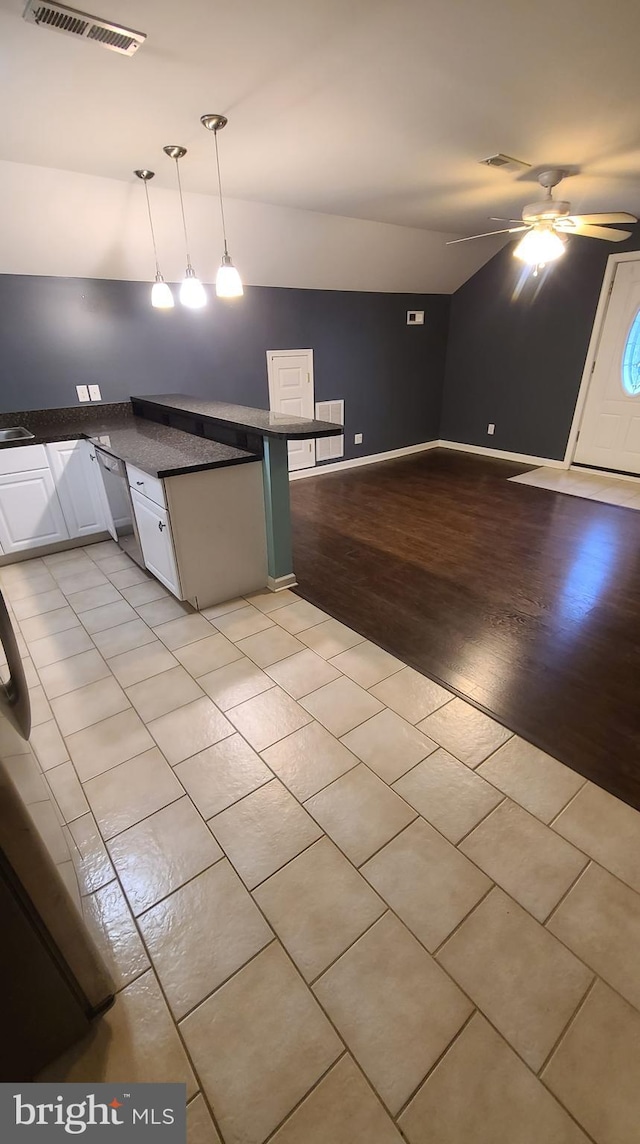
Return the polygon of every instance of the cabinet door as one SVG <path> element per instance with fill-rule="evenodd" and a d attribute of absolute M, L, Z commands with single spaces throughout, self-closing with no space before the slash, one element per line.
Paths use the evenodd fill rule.
<path fill-rule="evenodd" d="M 104 530 L 106 526 L 97 486 L 98 473 L 94 472 L 95 464 L 91 462 L 88 442 L 79 441 L 60 442 L 47 445 L 47 453 L 65 519 L 71 537 L 80 537 Z"/>
<path fill-rule="evenodd" d="M 179 598 L 182 598 L 168 515 L 166 510 L 135 490 L 131 490 L 132 499 L 138 531 L 146 568 Z"/>
<path fill-rule="evenodd" d="M 69 538 L 69 534 L 56 492 L 51 472 L 46 468 L 12 474 L 0 475 L 0 541 L 6 554 L 34 547 L 55 543 Z"/>

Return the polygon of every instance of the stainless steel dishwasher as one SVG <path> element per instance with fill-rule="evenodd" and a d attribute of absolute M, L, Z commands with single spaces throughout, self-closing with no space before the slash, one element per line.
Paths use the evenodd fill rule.
<path fill-rule="evenodd" d="M 112 535 L 123 551 L 133 559 L 141 568 L 145 567 L 144 559 L 136 523 L 125 462 L 95 446 L 95 454 L 99 464 L 103 484 L 113 523 Z"/>

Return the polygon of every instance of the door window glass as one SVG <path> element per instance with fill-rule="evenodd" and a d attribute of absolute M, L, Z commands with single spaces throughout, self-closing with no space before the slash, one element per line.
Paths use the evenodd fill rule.
<path fill-rule="evenodd" d="M 622 362 L 622 385 L 626 393 L 632 396 L 640 396 L 640 309 L 631 326 L 625 346 Z"/>

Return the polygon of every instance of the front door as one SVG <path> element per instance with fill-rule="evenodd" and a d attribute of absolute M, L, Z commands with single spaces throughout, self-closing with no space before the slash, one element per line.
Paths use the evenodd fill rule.
<path fill-rule="evenodd" d="M 608 307 L 603 323 L 599 346 L 586 401 L 574 460 L 579 463 L 622 472 L 640 474 L 640 259 L 618 264 Z"/>
<path fill-rule="evenodd" d="M 315 406 L 313 372 L 313 350 L 305 350 L 267 351 L 267 362 L 270 402 L 271 410 L 313 420 Z M 311 440 L 293 440 L 288 443 L 289 470 L 297 470 L 315 465 L 315 442 Z"/>

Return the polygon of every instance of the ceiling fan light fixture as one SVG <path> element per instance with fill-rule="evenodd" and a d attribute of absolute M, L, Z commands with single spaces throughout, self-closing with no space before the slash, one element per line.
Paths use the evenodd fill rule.
<path fill-rule="evenodd" d="M 516 246 L 513 252 L 514 256 L 530 266 L 541 266 L 558 259 L 565 253 L 566 248 L 563 239 L 556 233 L 552 227 L 542 226 L 537 226 L 528 231 Z"/>

